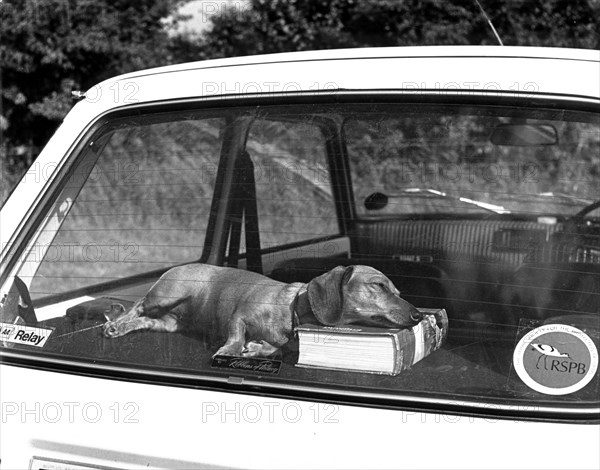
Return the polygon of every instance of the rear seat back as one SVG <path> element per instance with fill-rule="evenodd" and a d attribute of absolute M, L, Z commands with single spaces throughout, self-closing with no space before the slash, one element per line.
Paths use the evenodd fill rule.
<path fill-rule="evenodd" d="M 433 266 L 418 263 L 386 259 L 370 258 L 299 258 L 283 261 L 276 265 L 270 274 L 271 278 L 285 283 L 300 282 L 305 283 L 339 265 L 368 265 L 384 273 L 394 284 L 401 293 L 402 297 L 416 306 L 422 308 L 434 308 L 447 307 L 448 303 L 441 281 L 443 274 L 439 269 Z"/>

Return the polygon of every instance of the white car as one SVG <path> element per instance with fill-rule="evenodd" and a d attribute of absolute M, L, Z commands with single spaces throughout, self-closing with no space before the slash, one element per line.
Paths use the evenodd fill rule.
<path fill-rule="evenodd" d="M 0 215 L 0 469 L 254 468 L 600 468 L 600 415 L 598 357 L 600 326 L 600 51 L 505 47 L 415 47 L 306 52 L 205 61 L 136 72 L 105 81 L 78 96 L 79 100 L 2 208 Z M 250 346 L 222 355 L 231 308 L 245 318 L 257 310 L 210 277 L 200 289 L 186 273 L 209 269 L 199 265 L 168 271 L 191 262 L 258 272 L 269 279 L 232 271 L 238 293 L 260 284 L 309 290 L 309 306 L 319 321 L 310 288 L 332 270 L 350 275 L 327 285 L 347 320 L 312 324 L 293 316 L 294 305 L 275 306 L 271 322 L 285 329 L 285 338 L 268 353 L 249 356 Z M 110 332 L 167 270 L 175 280 L 160 296 L 178 300 L 159 313 L 176 319 L 178 332 L 155 332 L 160 320 L 146 320 L 118 335 Z M 410 326 L 389 320 L 381 299 L 399 296 L 421 311 Z M 353 289 L 368 306 L 351 309 L 345 290 L 348 277 L 374 267 L 394 285 L 369 278 Z M 188 298 L 208 294 L 221 297 L 207 313 L 185 307 Z M 265 324 L 248 326 L 243 341 L 265 345 Z M 200 314 L 214 316 L 210 326 L 190 327 Z"/>

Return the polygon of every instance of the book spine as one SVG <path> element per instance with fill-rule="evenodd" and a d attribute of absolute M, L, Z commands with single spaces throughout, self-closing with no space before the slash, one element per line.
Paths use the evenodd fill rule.
<path fill-rule="evenodd" d="M 415 343 L 415 336 L 411 328 L 410 330 L 402 330 L 393 335 L 395 352 L 393 374 L 395 375 L 406 369 L 410 368 L 414 361 Z"/>
<path fill-rule="evenodd" d="M 422 320 L 418 325 L 411 329 L 414 337 L 414 343 L 415 343 L 413 360 L 411 365 L 413 365 L 421 360 L 425 355 L 425 343 L 424 326 L 424 322 L 429 320 Z"/>
<path fill-rule="evenodd" d="M 429 318 L 425 318 L 416 326 L 408 330 L 404 330 L 397 332 L 393 335 L 394 341 L 394 375 L 409 368 L 440 347 L 446 337 L 448 328 L 448 321 L 446 313 L 444 309 L 420 309 L 423 313 L 429 317 L 433 316 L 435 319 L 435 326 L 431 325 Z"/>

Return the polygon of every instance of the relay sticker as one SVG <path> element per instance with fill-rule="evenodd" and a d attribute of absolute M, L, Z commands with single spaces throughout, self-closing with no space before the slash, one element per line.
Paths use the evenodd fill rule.
<path fill-rule="evenodd" d="M 549 324 L 534 329 L 525 335 L 516 346 L 513 356 L 513 363 L 515 370 L 522 381 L 532 389 L 541 393 L 552 395 L 564 395 L 573 393 L 585 387 L 595 376 L 598 366 L 598 351 L 592 339 L 582 331 L 572 326 L 559 324 Z"/>
<path fill-rule="evenodd" d="M 0 340 L 3 344 L 8 343 L 21 344 L 38 347 L 43 347 L 51 333 L 53 332 L 53 329 L 41 328 L 17 324 L 4 323 L 0 323 Z"/>

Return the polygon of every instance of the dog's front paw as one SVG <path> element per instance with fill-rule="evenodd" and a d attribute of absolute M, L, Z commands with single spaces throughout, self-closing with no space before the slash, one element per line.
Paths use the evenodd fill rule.
<path fill-rule="evenodd" d="M 241 352 L 242 357 L 253 357 L 261 355 L 264 347 L 263 341 L 259 340 L 253 340 L 247 342 Z"/>
<path fill-rule="evenodd" d="M 244 357 L 268 357 L 272 355 L 280 349 L 265 341 L 259 340 L 253 340 L 247 342 L 244 348 L 240 354 Z"/>
<path fill-rule="evenodd" d="M 218 356 L 240 356 L 241 352 L 241 348 L 229 345 L 223 345 L 213 356 L 213 357 Z"/>

